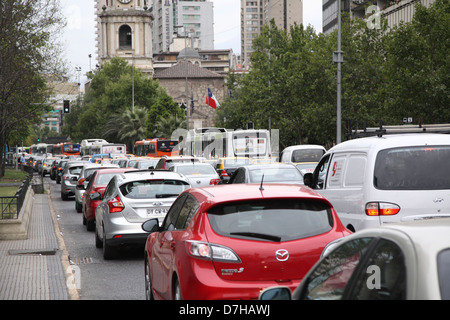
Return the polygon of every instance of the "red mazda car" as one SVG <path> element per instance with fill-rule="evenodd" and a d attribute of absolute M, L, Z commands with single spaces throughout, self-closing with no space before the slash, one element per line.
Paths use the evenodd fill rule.
<path fill-rule="evenodd" d="M 83 225 L 86 225 L 87 231 L 93 231 L 95 228 L 95 211 L 98 205 L 101 201 L 103 197 L 103 194 L 107 185 L 111 179 L 115 174 L 122 173 L 127 171 L 136 170 L 129 168 L 105 168 L 97 171 L 92 175 L 89 182 L 83 195 L 82 203 L 82 207 Z"/>
<path fill-rule="evenodd" d="M 172 205 L 160 227 L 156 218 L 147 221 L 141 226 L 145 231 L 150 232 L 145 249 L 145 286 L 147 299 L 257 299 L 262 289 L 277 285 L 289 286 L 293 291 L 311 267 L 317 262 L 326 245 L 351 233 L 342 224 L 330 203 L 322 196 L 308 188 L 296 185 L 266 184 L 244 184 L 242 185 L 226 185 L 189 189 L 182 193 Z"/>

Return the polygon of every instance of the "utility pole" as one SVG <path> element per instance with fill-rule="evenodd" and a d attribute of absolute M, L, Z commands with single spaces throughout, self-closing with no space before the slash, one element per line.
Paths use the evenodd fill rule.
<path fill-rule="evenodd" d="M 341 125 L 341 70 L 341 66 L 343 62 L 343 53 L 341 50 L 341 0 L 336 0 L 337 2 L 338 33 L 337 46 L 337 51 L 334 52 L 333 57 L 333 62 L 337 64 L 337 118 L 336 122 L 337 126 L 336 133 L 336 144 L 341 143 L 341 130 L 342 132 Z"/>

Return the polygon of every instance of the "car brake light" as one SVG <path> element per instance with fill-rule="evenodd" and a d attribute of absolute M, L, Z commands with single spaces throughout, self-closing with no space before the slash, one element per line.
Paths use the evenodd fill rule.
<path fill-rule="evenodd" d="M 221 173 L 221 176 L 224 177 L 228 177 L 228 175 L 225 169 L 223 169 Z"/>
<path fill-rule="evenodd" d="M 234 262 L 241 262 L 240 258 L 236 254 L 233 250 L 227 247 L 215 244 L 205 242 L 193 241 L 186 241 L 186 249 L 188 254 L 193 257 L 200 258 L 217 261 Z"/>
<path fill-rule="evenodd" d="M 220 179 L 211 179 L 210 181 L 210 185 L 217 185 L 220 181 Z"/>
<path fill-rule="evenodd" d="M 395 215 L 400 211 L 400 207 L 397 205 L 392 203 L 376 202 L 370 202 L 366 204 L 366 214 L 369 216 L 388 216 Z"/>
<path fill-rule="evenodd" d="M 117 212 L 121 212 L 125 207 L 119 196 L 117 196 L 113 199 L 108 201 L 109 212 L 112 213 Z"/>

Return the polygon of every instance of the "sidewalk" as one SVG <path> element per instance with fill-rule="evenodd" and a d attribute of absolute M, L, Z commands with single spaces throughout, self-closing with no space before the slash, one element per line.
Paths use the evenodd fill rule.
<path fill-rule="evenodd" d="M 50 200 L 49 194 L 34 194 L 27 240 L 0 240 L 0 300 L 66 300 L 77 299 L 77 294 L 68 290 L 66 283 L 66 271 L 69 265 L 64 245 Z"/>

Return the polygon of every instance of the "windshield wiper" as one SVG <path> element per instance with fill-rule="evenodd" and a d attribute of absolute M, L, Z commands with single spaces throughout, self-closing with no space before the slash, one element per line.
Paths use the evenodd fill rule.
<path fill-rule="evenodd" d="M 156 194 L 156 196 L 155 194 L 156 198 L 165 198 L 172 197 L 176 197 L 180 194 Z"/>
<path fill-rule="evenodd" d="M 276 242 L 280 242 L 281 241 L 281 237 L 272 235 L 258 233 L 250 232 L 233 232 L 229 234 L 232 235 L 238 235 L 250 237 L 255 238 L 259 238 Z"/>

